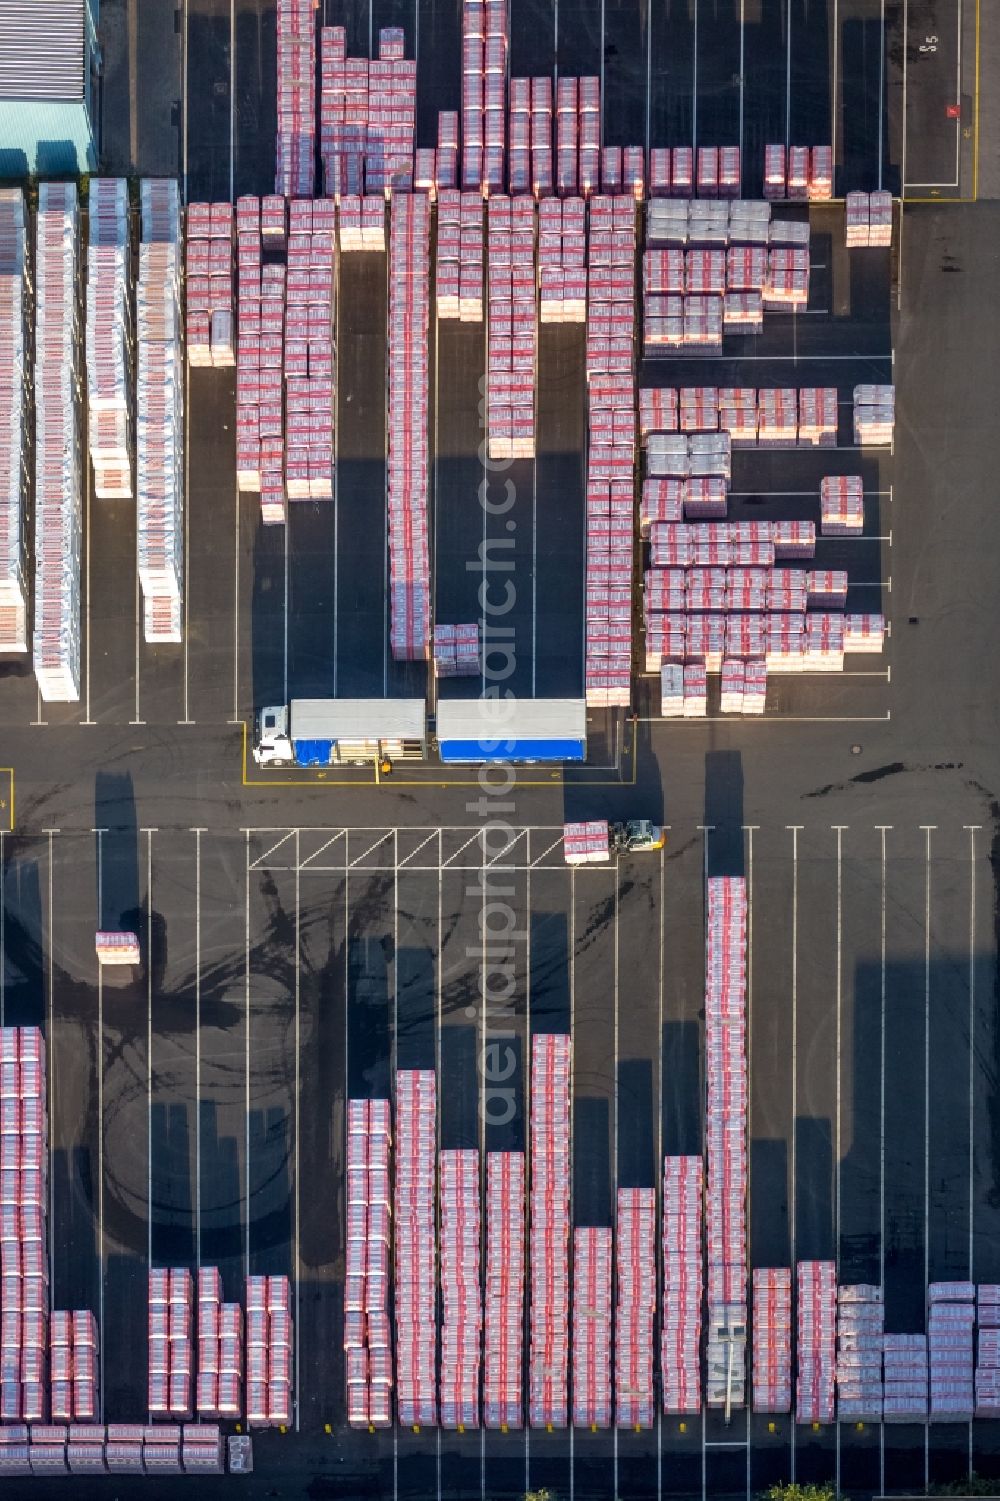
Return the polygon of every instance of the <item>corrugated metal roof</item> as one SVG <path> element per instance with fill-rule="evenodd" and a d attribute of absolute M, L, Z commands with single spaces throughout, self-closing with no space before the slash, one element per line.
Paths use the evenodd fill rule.
<path fill-rule="evenodd" d="M 78 101 L 84 98 L 86 0 L 0 0 L 0 100 L 29 100 Z"/>

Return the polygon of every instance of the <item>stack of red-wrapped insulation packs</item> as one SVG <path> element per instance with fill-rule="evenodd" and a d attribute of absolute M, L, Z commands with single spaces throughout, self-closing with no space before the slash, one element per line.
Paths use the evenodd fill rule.
<path fill-rule="evenodd" d="M 617 1199 L 615 1355 L 616 1426 L 646 1429 L 653 1427 L 654 1415 L 653 1372 L 653 1329 L 657 1298 L 656 1243 L 656 1194 L 654 1189 L 618 1189 Z"/>
<path fill-rule="evenodd" d="M 802 1261 L 797 1264 L 797 1342 L 796 1421 L 800 1423 L 830 1423 L 834 1418 L 835 1349 L 837 1293 L 835 1263 L 822 1261 Z"/>
<path fill-rule="evenodd" d="M 388 393 L 388 481 L 387 490 L 390 575 L 390 641 L 394 659 L 415 661 L 426 658 L 430 641 L 430 568 L 428 538 L 428 368 L 430 203 L 425 195 L 395 195 L 392 201 L 389 264 Z"/>
<path fill-rule="evenodd" d="M 27 389 L 27 316 L 30 299 L 31 278 L 26 263 L 26 243 L 24 197 L 20 188 L 0 188 L 0 385 L 6 394 L 0 426 L 0 633 L 0 651 L 27 651 L 27 622 L 25 564 L 27 480 L 25 414 Z"/>
<path fill-rule="evenodd" d="M 33 669 L 43 701 L 77 701 L 80 695 L 81 446 L 78 373 L 80 330 L 78 316 L 79 231 L 76 184 L 47 182 L 40 184 L 36 220 L 36 311 L 34 377 L 35 411 L 34 464 L 35 468 Z"/>
<path fill-rule="evenodd" d="M 50 1345 L 51 1415 L 52 1422 L 96 1423 L 99 1412 L 98 1332 L 96 1320 L 91 1310 L 81 1309 L 72 1311 L 60 1310 L 52 1312 L 49 1329 Z"/>
<path fill-rule="evenodd" d="M 146 180 L 141 183 L 142 241 L 140 245 L 137 297 L 137 547 L 139 579 L 143 594 L 144 637 L 147 642 L 180 642 L 183 628 L 184 506 L 184 385 L 181 346 L 180 280 L 181 276 L 181 234 L 178 186 L 173 180 Z"/>
<path fill-rule="evenodd" d="M 291 1313 L 289 1279 L 283 1275 L 251 1275 L 246 1280 L 246 1415 L 249 1425 L 286 1427 L 292 1422 L 292 1351 L 293 1323 Z"/>
<path fill-rule="evenodd" d="M 572 1421 L 574 1426 L 587 1426 L 597 1429 L 610 1427 L 612 1406 L 611 1367 L 612 1234 L 611 1228 L 576 1227 L 573 1240 L 573 1268 Z"/>
<path fill-rule="evenodd" d="M 703 1279 L 703 1201 L 704 1167 L 701 1156 L 666 1156 L 663 1167 L 662 1238 L 663 1270 L 663 1298 L 661 1322 L 661 1378 L 663 1409 L 666 1414 L 697 1414 L 701 1409 L 701 1343 Z"/>
<path fill-rule="evenodd" d="M 436 1392 L 437 1324 L 436 1194 L 435 1189 L 436 1080 L 433 1071 L 396 1071 L 395 1240 L 396 1381 L 399 1424 L 406 1426 L 435 1426 L 438 1420 Z"/>
<path fill-rule="evenodd" d="M 344 1328 L 348 1421 L 353 1428 L 387 1427 L 391 1421 L 392 1360 L 388 1308 L 390 1273 L 389 1251 L 390 1228 L 389 1154 L 391 1139 L 390 1101 L 352 1099 L 347 1102 L 347 1238 L 344 1295 Z"/>
<path fill-rule="evenodd" d="M 483 315 L 483 199 L 477 191 L 464 192 L 443 188 L 438 195 L 436 258 L 436 311 L 439 318 L 481 323 Z"/>
<path fill-rule="evenodd" d="M 539 265 L 539 316 L 542 323 L 577 323 L 585 321 L 587 280 L 585 257 L 585 204 L 581 197 L 562 199 L 543 199 L 539 205 L 538 261 Z"/>
<path fill-rule="evenodd" d="M 316 28 L 314 0 L 277 0 L 277 126 L 275 192 L 283 197 L 312 197 L 315 183 L 316 75 Z"/>
<path fill-rule="evenodd" d="M 48 1274 L 47 1179 L 48 1163 L 45 1043 L 38 1028 L 4 1026 L 0 1032 L 0 1162 L 4 1192 L 0 1210 L 0 1266 L 3 1294 L 0 1342 L 0 1423 L 44 1423 L 49 1415 L 48 1388 L 46 1365 L 49 1298 Z"/>
<path fill-rule="evenodd" d="M 759 1413 L 789 1413 L 791 1406 L 792 1382 L 792 1349 L 791 1272 L 789 1268 L 755 1268 L 753 1272 L 753 1355 L 752 1376 L 753 1410 Z"/>
<path fill-rule="evenodd" d="M 404 32 L 397 27 L 379 30 L 378 59 L 347 58 L 345 27 L 321 27 L 319 133 L 325 192 L 330 196 L 388 193 L 394 189 L 409 191 L 413 185 L 416 89 L 416 62 L 406 59 Z"/>
<path fill-rule="evenodd" d="M 148 1276 L 149 1331 L 148 1350 L 148 1409 L 153 1417 L 189 1418 L 193 1411 L 192 1392 L 194 1361 L 192 1333 L 193 1311 L 193 1282 L 191 1272 L 184 1267 L 150 1268 Z"/>
<path fill-rule="evenodd" d="M 333 473 L 335 278 L 335 206 L 331 200 L 295 200 L 291 203 L 287 258 L 284 336 L 285 411 L 285 487 L 288 500 L 330 500 L 333 493 Z"/>
<path fill-rule="evenodd" d="M 235 346 L 233 324 L 233 206 L 229 202 L 188 204 L 185 221 L 186 241 L 186 348 L 189 365 L 229 368 L 235 364 Z"/>
<path fill-rule="evenodd" d="M 482 1292 L 480 1282 L 480 1166 L 478 1150 L 441 1150 L 439 1162 L 441 1286 L 442 1300 L 440 1399 L 441 1427 L 448 1429 L 480 1427 L 479 1386 L 482 1325 Z"/>
<path fill-rule="evenodd" d="M 589 423 L 587 490 L 587 544 L 585 688 L 587 703 L 593 706 L 628 706 L 631 694 L 633 531 L 635 457 L 634 316 L 635 206 L 629 197 L 596 197 L 591 201 L 588 255 L 587 360 Z"/>
<path fill-rule="evenodd" d="M 531 1289 L 529 1376 L 529 1419 L 532 1427 L 566 1427 L 568 1412 L 570 1186 L 571 1174 L 570 1120 L 571 1038 L 566 1034 L 536 1034 L 532 1039 L 530 1095 L 531 1180 L 530 1199 L 530 1265 Z"/>
<path fill-rule="evenodd" d="M 824 201 L 832 199 L 833 183 L 833 156 L 831 146 L 804 147 L 770 144 L 765 146 L 764 171 L 764 197 L 770 199 Z"/>
<path fill-rule="evenodd" d="M 487 1154 L 486 1211 L 486 1267 L 484 1313 L 485 1338 L 483 1400 L 484 1427 L 492 1429 L 521 1429 L 523 1422 L 522 1391 L 523 1334 L 525 1275 L 524 1220 L 525 1204 L 525 1158 L 522 1152 L 491 1152 Z"/>
<path fill-rule="evenodd" d="M 491 193 L 501 191 L 505 181 L 505 92 L 509 44 L 506 0 L 462 0 L 462 186 L 468 189 L 484 189 Z"/>
<path fill-rule="evenodd" d="M 709 1326 L 707 1358 L 709 1381 L 707 1399 L 709 1406 L 739 1406 L 744 1402 L 747 1299 L 746 1200 L 747 1168 L 746 943 L 747 905 L 745 882 L 740 878 L 711 878 L 707 884 L 705 1017 L 707 1092 L 706 1137 L 707 1159 L 706 1210 L 707 1297 Z"/>
<path fill-rule="evenodd" d="M 242 196 L 236 203 L 238 324 L 236 401 L 237 481 L 240 490 L 260 493 L 263 524 L 280 524 L 286 516 L 284 480 L 284 392 L 283 365 L 286 267 L 279 263 L 262 264 L 262 224 L 265 212 L 260 199 Z M 284 245 L 285 209 L 280 201 L 280 218 L 273 200 L 266 200 L 270 239 Z"/>
<path fill-rule="evenodd" d="M 536 365 L 535 204 L 530 196 L 509 197 L 495 194 L 488 203 L 488 364 L 487 381 L 488 449 L 490 459 L 533 457 L 535 452 L 534 390 Z"/>
<path fill-rule="evenodd" d="M 94 493 L 100 498 L 130 499 L 133 495 L 131 468 L 131 352 L 130 283 L 131 262 L 127 184 L 124 179 L 92 178 L 89 193 L 86 299 L 86 350 L 89 452 L 94 471 Z"/>
<path fill-rule="evenodd" d="M 221 1277 L 217 1267 L 202 1266 L 197 1271 L 197 1294 L 198 1367 L 195 1391 L 195 1405 L 199 1416 L 235 1419 L 242 1415 L 243 1361 L 243 1311 L 239 1303 L 223 1303 Z"/>

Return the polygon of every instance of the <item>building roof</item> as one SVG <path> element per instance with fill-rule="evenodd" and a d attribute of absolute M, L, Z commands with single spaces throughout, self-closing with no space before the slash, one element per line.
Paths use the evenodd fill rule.
<path fill-rule="evenodd" d="M 86 43 L 85 38 L 87 0 L 0 0 L 0 100 L 15 101 L 45 100 L 67 102 L 81 102 L 85 96 Z"/>

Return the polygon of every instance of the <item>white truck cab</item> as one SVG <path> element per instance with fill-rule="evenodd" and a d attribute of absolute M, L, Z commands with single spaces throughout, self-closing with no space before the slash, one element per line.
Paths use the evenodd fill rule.
<path fill-rule="evenodd" d="M 289 709 L 284 704 L 262 708 L 257 717 L 255 741 L 253 747 L 253 756 L 257 765 L 292 765 L 295 759 L 289 732 Z"/>

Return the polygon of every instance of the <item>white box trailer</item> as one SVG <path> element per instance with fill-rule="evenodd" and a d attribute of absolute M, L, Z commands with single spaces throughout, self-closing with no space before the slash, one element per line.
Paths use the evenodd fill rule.
<path fill-rule="evenodd" d="M 440 699 L 437 708 L 436 728 L 440 757 L 444 763 L 535 762 L 583 762 L 586 758 L 586 704 L 584 699 L 511 699 L 490 696 L 470 699 Z"/>

